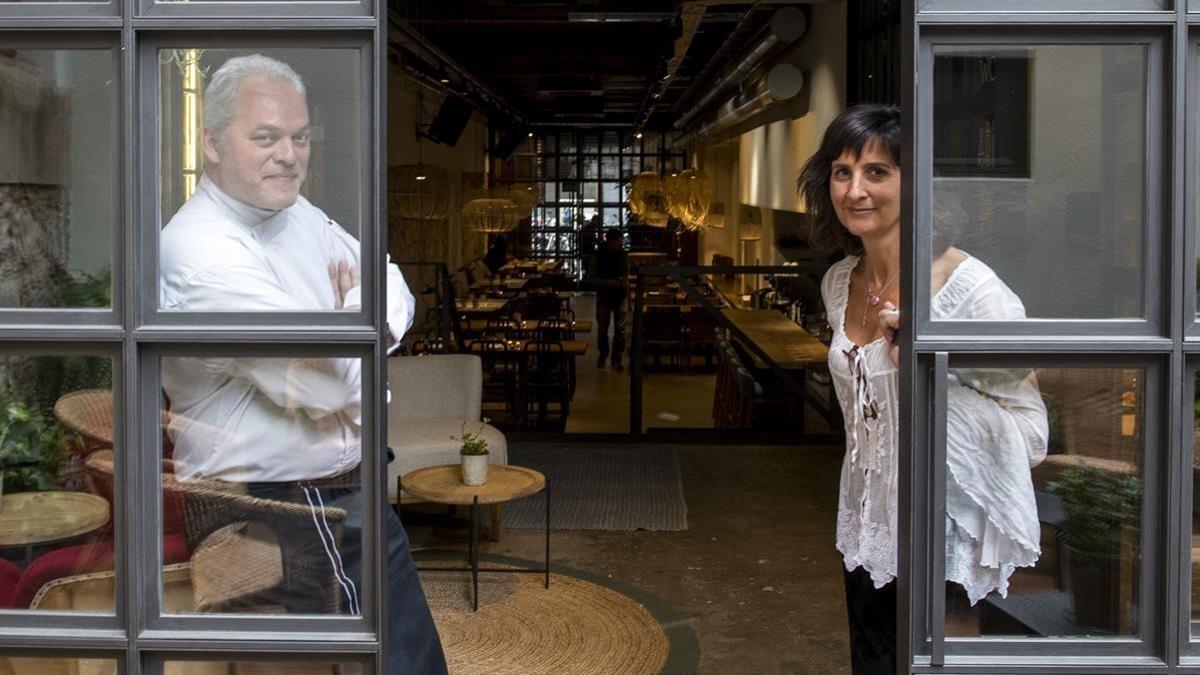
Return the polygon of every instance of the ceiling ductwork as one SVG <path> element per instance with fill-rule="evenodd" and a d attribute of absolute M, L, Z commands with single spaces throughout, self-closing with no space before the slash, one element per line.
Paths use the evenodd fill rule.
<path fill-rule="evenodd" d="M 780 102 L 790 100 L 802 92 L 805 81 L 804 73 L 796 66 L 788 63 L 781 63 L 773 66 L 761 77 L 730 98 L 717 110 L 714 118 L 706 124 L 690 132 L 677 137 L 671 143 L 674 148 L 685 147 L 695 141 L 710 138 L 755 115 Z"/>
<path fill-rule="evenodd" d="M 793 64 L 781 63 L 766 67 L 768 60 L 782 48 L 801 38 L 808 29 L 806 14 L 800 8 L 788 6 L 776 10 L 762 36 L 687 110 L 679 115 L 673 126 L 681 130 L 694 129 L 676 140 L 677 147 L 695 139 L 708 136 L 728 128 L 778 102 L 790 99 L 800 93 L 804 82 L 803 73 Z M 697 129 L 693 128 L 700 118 L 713 110 L 714 105 L 724 95 L 724 101 L 716 111 L 715 119 Z M 751 77 L 756 73 L 762 73 L 757 78 Z"/>

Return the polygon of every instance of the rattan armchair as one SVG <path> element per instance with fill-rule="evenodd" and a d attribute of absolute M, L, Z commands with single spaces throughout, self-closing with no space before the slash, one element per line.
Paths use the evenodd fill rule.
<path fill-rule="evenodd" d="M 289 611 L 319 614 L 337 613 L 341 606 L 341 593 L 313 520 L 315 516 L 308 505 L 258 498 L 245 493 L 244 485 L 213 480 L 189 480 L 176 482 L 184 497 L 185 530 L 192 555 L 192 575 L 197 610 L 204 612 L 243 611 L 273 604 L 272 598 L 281 587 L 315 590 L 304 606 L 289 605 Z M 335 507 L 324 507 L 323 512 L 335 538 L 339 539 L 346 511 Z M 173 489 L 165 483 L 176 481 L 174 477 L 164 474 L 164 491 Z"/>

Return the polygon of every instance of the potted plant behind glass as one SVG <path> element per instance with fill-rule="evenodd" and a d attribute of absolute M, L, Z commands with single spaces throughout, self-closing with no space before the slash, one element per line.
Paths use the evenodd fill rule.
<path fill-rule="evenodd" d="M 0 499 L 4 492 L 43 491 L 56 489 L 56 475 L 59 459 L 68 441 L 68 437 L 55 420 L 41 413 L 31 410 L 24 402 L 10 402 L 0 406 Z"/>
<path fill-rule="evenodd" d="M 465 428 L 467 423 L 463 421 L 461 437 L 451 436 L 452 440 L 457 440 L 462 443 L 460 448 L 462 480 L 465 485 L 472 486 L 480 486 L 485 484 L 488 476 L 489 449 L 487 441 L 483 436 L 483 429 L 488 421 L 485 417 L 479 428 L 476 432 L 467 432 Z"/>
<path fill-rule="evenodd" d="M 1133 553 L 1123 551 L 1124 532 L 1138 529 L 1141 499 L 1141 480 L 1135 475 L 1119 475 L 1086 465 L 1063 469 L 1054 480 L 1047 483 L 1047 490 L 1061 500 L 1065 518 L 1059 526 L 1059 536 L 1067 554 L 1067 566 L 1077 621 L 1081 624 L 1114 632 L 1119 629 L 1121 610 L 1121 563 Z"/>

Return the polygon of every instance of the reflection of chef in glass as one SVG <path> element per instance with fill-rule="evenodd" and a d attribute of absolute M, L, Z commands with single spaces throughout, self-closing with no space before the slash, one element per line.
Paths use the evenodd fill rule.
<path fill-rule="evenodd" d="M 828 361 L 846 426 L 847 447 L 840 480 L 836 546 L 843 555 L 854 674 L 895 672 L 897 519 L 898 355 L 900 248 L 900 109 L 881 105 L 860 105 L 845 111 L 829 124 L 819 148 L 804 166 L 798 183 L 810 211 L 810 239 L 814 245 L 842 249 L 849 255 L 829 268 L 822 282 L 822 294 L 833 333 Z M 1047 432 L 1045 412 L 1032 371 L 956 370 L 949 389 L 947 466 L 946 578 L 964 586 L 973 604 L 993 589 L 1006 594 L 1009 576 L 1016 567 L 1034 565 L 1039 554 L 1039 528 L 1029 468 L 1045 455 Z M 950 208 L 939 212 L 932 270 L 932 318 L 937 319 L 1024 319 L 1023 305 L 987 265 L 950 245 L 960 220 Z"/>
<path fill-rule="evenodd" d="M 310 148 L 309 117 L 303 82 L 290 66 L 259 54 L 229 59 L 213 75 L 205 91 L 204 175 L 195 192 L 164 227 L 161 238 L 160 290 L 163 309 L 211 311 L 331 310 L 360 307 L 359 241 L 298 193 L 306 177 Z M 162 360 L 163 387 L 171 403 L 170 435 L 175 447 L 176 472 L 182 480 L 215 479 L 241 484 L 252 496 L 295 503 L 312 510 L 311 523 L 281 522 L 277 526 L 306 529 L 274 532 L 281 542 L 321 542 L 313 553 L 331 587 L 340 588 L 342 609 L 356 615 L 360 606 L 364 500 L 361 489 L 361 358 L 175 358 Z M 387 602 L 389 645 L 387 673 L 445 673 L 441 646 L 416 573 L 405 532 L 392 509 L 385 509 L 384 553 L 390 568 Z M 413 301 L 397 266 L 387 266 L 388 333 L 397 342 L 411 324 Z M 285 581 L 274 603 L 296 612 L 312 612 L 314 590 Z M 332 506 L 346 510 L 340 537 L 333 537 L 324 508 Z"/>

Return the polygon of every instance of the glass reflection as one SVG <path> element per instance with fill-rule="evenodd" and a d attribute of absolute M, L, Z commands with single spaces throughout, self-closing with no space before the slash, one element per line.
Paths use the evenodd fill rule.
<path fill-rule="evenodd" d="M 1023 301 L 1028 319 L 1093 319 L 1142 317 L 1146 307 L 1142 279 L 1143 232 L 1147 204 L 1145 193 L 1147 47 L 1140 45 L 1042 45 L 1038 46 L 936 47 L 934 69 L 934 259 L 947 246 L 956 246 L 990 265 Z M 963 317 L 934 315 L 933 319 L 1014 319 L 1018 317 Z M 959 286 L 952 277 L 946 288 Z"/>
<path fill-rule="evenodd" d="M 358 178 L 361 166 L 360 83 L 356 50 L 272 50 L 270 54 L 243 54 L 228 50 L 172 49 L 160 51 L 162 145 L 162 232 L 160 270 L 160 307 L 170 310 L 298 311 L 351 309 L 361 306 Z M 389 292 L 401 306 L 411 300 L 397 270 L 389 268 Z"/>
<path fill-rule="evenodd" d="M 23 657 L 0 657 L 0 675 L 27 675 L 35 673 L 39 675 L 118 675 L 117 661 L 109 659 L 87 658 L 77 659 L 57 658 Z"/>
<path fill-rule="evenodd" d="M 0 484 L 3 494 L 0 500 L 0 609 L 28 611 L 73 611 L 111 613 L 114 609 L 114 552 L 112 522 L 114 443 L 112 364 L 108 357 L 52 357 L 0 355 Z"/>
<path fill-rule="evenodd" d="M 164 577 L 164 596 L 194 600 L 175 611 L 272 613 L 281 611 L 312 614 L 360 613 L 362 500 L 359 473 L 361 450 L 361 359 L 351 358 L 178 358 L 162 359 L 165 445 L 162 469 L 165 562 L 191 562 L 190 593 L 172 594 L 173 584 Z M 167 540 L 181 534 L 187 543 L 183 551 L 169 550 Z"/>
<path fill-rule="evenodd" d="M 115 184 L 113 124 L 116 63 L 109 49 L 0 49 L 0 198 L 0 308 L 98 308 L 111 306 L 111 267 Z"/>
<path fill-rule="evenodd" d="M 952 370 L 947 413 L 947 578 L 959 582 L 946 587 L 946 635 L 963 637 L 990 635 L 1068 637 L 1138 634 L 1141 481 L 1144 375 L 1142 369 L 1042 369 Z M 994 502 L 987 521 L 973 516 L 977 505 L 990 503 Z M 1043 454 L 1022 451 L 1040 445 Z"/>
<path fill-rule="evenodd" d="M 211 661 L 167 661 L 164 665 L 164 674 L 169 675 L 362 675 L 365 671 L 361 665 L 352 663 L 314 662 L 257 662 L 249 661 L 233 662 Z"/>

